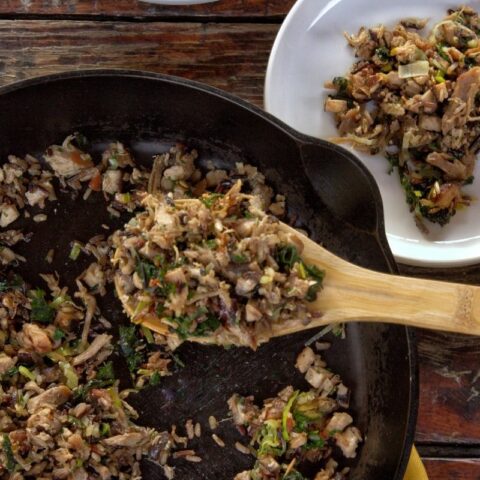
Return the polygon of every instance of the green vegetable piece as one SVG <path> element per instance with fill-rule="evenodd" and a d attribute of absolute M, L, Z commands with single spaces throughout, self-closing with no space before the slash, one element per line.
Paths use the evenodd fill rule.
<path fill-rule="evenodd" d="M 66 335 L 64 331 L 58 328 L 56 328 L 54 333 L 53 336 L 53 340 L 56 341 L 62 340 L 65 336 Z"/>
<path fill-rule="evenodd" d="M 9 473 L 13 473 L 15 469 L 16 466 L 16 462 L 14 456 L 10 439 L 8 435 L 9 434 L 4 433 L 3 436 L 3 440 L 2 444 L 4 455 L 5 455 L 6 463 L 5 467 Z"/>
<path fill-rule="evenodd" d="M 109 423 L 101 423 L 100 426 L 99 430 L 100 434 L 102 437 L 106 437 L 110 435 L 111 428 Z"/>
<path fill-rule="evenodd" d="M 207 208 L 211 209 L 218 199 L 219 199 L 224 196 L 223 195 L 219 193 L 210 193 L 210 194 L 202 196 L 201 199 L 202 202 Z"/>
<path fill-rule="evenodd" d="M 155 342 L 152 332 L 149 328 L 143 325 L 141 325 L 141 329 L 145 338 L 149 344 L 154 344 Z"/>
<path fill-rule="evenodd" d="M 9 279 L 0 280 L 0 293 L 4 292 L 8 290 L 19 289 L 24 285 L 24 282 L 22 278 L 18 275 L 14 275 L 13 278 Z"/>
<path fill-rule="evenodd" d="M 50 323 L 53 321 L 55 314 L 55 310 L 45 299 L 45 291 L 39 289 L 29 291 L 29 295 L 31 299 L 31 319 L 38 322 L 43 323 Z"/>
<path fill-rule="evenodd" d="M 280 435 L 281 425 L 279 420 L 272 420 L 272 419 L 264 422 L 257 440 L 259 447 L 257 451 L 258 456 L 262 456 L 270 454 L 275 456 L 279 456 L 284 453 L 285 447 L 281 445 L 280 439 Z"/>
<path fill-rule="evenodd" d="M 288 430 L 288 424 L 287 426 L 289 416 L 294 402 L 298 396 L 300 392 L 297 389 L 292 395 L 288 401 L 282 413 L 282 436 L 285 441 L 288 441 L 290 437 Z"/>
<path fill-rule="evenodd" d="M 218 244 L 216 239 L 208 239 L 210 240 L 206 240 L 205 243 L 206 247 L 213 250 L 213 249 L 217 248 Z"/>
<path fill-rule="evenodd" d="M 122 326 L 119 329 L 119 348 L 122 355 L 126 360 L 130 372 L 135 372 L 144 360 L 144 356 L 138 349 L 141 345 L 141 340 L 137 333 L 135 325 Z"/>
<path fill-rule="evenodd" d="M 74 242 L 72 246 L 71 250 L 69 254 L 69 258 L 74 261 L 76 261 L 78 258 L 81 252 L 81 246 L 76 242 Z"/>
<path fill-rule="evenodd" d="M 296 262 L 300 261 L 300 257 L 297 248 L 293 245 L 289 244 L 281 247 L 277 249 L 276 256 L 276 260 L 280 267 L 286 270 L 291 270 Z"/>
<path fill-rule="evenodd" d="M 111 361 L 107 361 L 109 362 L 104 362 L 98 369 L 95 377 L 97 380 L 112 381 L 115 379 L 114 369 L 113 366 L 113 362 Z"/>
<path fill-rule="evenodd" d="M 308 440 L 306 446 L 307 449 L 319 449 L 324 447 L 325 445 L 325 440 L 321 437 L 317 431 L 313 431 L 308 434 Z"/>
<path fill-rule="evenodd" d="M 70 363 L 66 362 L 59 362 L 59 365 L 65 378 L 67 387 L 73 390 L 73 389 L 77 388 L 79 383 L 79 379 L 77 374 L 74 368 Z"/>
<path fill-rule="evenodd" d="M 380 47 L 375 50 L 375 53 L 379 59 L 383 62 L 387 62 L 389 61 L 391 57 L 390 58 L 389 50 L 385 47 Z"/>
<path fill-rule="evenodd" d="M 348 82 L 347 78 L 343 77 L 334 77 L 333 81 L 332 82 L 337 89 L 338 93 L 341 95 L 347 94 Z"/>
<path fill-rule="evenodd" d="M 161 377 L 158 371 L 155 371 L 150 377 L 149 384 L 152 386 L 158 385 L 160 383 L 161 379 Z"/>
<path fill-rule="evenodd" d="M 436 45 L 437 51 L 440 57 L 448 62 L 451 62 L 451 60 L 449 56 L 445 51 L 446 46 L 444 43 L 441 42 Z"/>
<path fill-rule="evenodd" d="M 249 262 L 249 258 L 245 255 L 243 254 L 239 254 L 233 253 L 235 254 L 231 254 L 231 258 L 234 263 L 239 264 L 244 264 Z"/>
<path fill-rule="evenodd" d="M 209 315 L 206 320 L 198 324 L 196 329 L 194 333 L 197 336 L 203 336 L 208 333 L 211 333 L 217 330 L 221 326 L 221 322 L 217 317 L 213 315 Z"/>
<path fill-rule="evenodd" d="M 27 367 L 23 366 L 19 366 L 18 369 L 18 373 L 19 373 L 26 378 L 30 380 L 35 381 L 36 377 L 34 373 L 30 371 Z"/>

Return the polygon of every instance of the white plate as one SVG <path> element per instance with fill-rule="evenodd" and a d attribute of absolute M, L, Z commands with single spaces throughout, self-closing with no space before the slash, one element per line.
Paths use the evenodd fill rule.
<path fill-rule="evenodd" d="M 382 23 L 393 27 L 401 18 L 410 17 L 431 18 L 426 30 L 445 15 L 447 10 L 458 3 L 451 0 L 298 0 L 281 27 L 272 50 L 267 71 L 265 89 L 265 109 L 302 133 L 326 139 L 336 134 L 333 116 L 322 109 L 327 91 L 323 87 L 325 81 L 345 74 L 354 61 L 354 56 L 343 35 L 344 30 L 355 34 L 362 25 L 371 26 Z M 419 231 L 408 208 L 396 171 L 389 175 L 387 161 L 382 155 L 370 156 L 354 152 L 371 171 L 379 185 L 384 206 L 387 237 L 393 253 L 399 262 L 415 265 L 434 266 L 461 266 L 480 262 L 480 201 L 474 202 L 469 208 L 457 212 L 448 225 L 444 227 L 427 223 L 430 233 L 426 236 Z M 480 165 L 476 166 L 474 174 L 476 178 L 472 186 L 465 188 L 467 192 L 480 200 Z M 463 1 L 462 3 L 478 8 L 478 2 Z"/>

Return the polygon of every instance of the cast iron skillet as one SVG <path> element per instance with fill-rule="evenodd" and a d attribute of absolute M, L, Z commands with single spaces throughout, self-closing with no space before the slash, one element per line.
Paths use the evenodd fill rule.
<path fill-rule="evenodd" d="M 0 158 L 5 159 L 7 154 L 41 153 L 47 145 L 60 142 L 69 133 L 80 130 L 91 141 L 93 150 L 100 150 L 108 140 L 118 139 L 127 143 L 141 162 L 150 163 L 151 156 L 179 140 L 199 149 L 202 160 L 212 159 L 221 165 L 230 166 L 238 160 L 258 165 L 276 191 L 287 195 L 289 221 L 309 231 L 314 238 L 336 254 L 365 267 L 395 273 L 396 267 L 385 238 L 381 199 L 376 185 L 367 171 L 349 152 L 328 143 L 301 135 L 255 107 L 213 88 L 182 79 L 147 73 L 127 71 L 84 71 L 51 76 L 26 81 L 0 89 Z M 199 464 L 176 462 L 178 479 L 232 479 L 235 473 L 252 466 L 252 459 L 236 451 L 232 445 L 242 437 L 227 420 L 217 432 L 229 446 L 222 450 L 211 440 L 207 425 L 208 416 L 214 414 L 219 420 L 227 415 L 226 400 L 234 392 L 253 394 L 259 401 L 275 393 L 288 384 L 306 388 L 304 380 L 294 369 L 294 359 L 313 332 L 275 339 L 255 352 L 245 349 L 228 349 L 186 344 L 177 353 L 186 365 L 158 386 L 146 390 L 135 396 L 133 403 L 141 411 L 141 424 L 162 428 L 194 418 L 203 424 L 204 438 L 194 446 L 205 460 Z M 413 340 L 406 328 L 387 325 L 349 324 L 345 341 L 329 337 L 334 345 L 325 355 L 329 364 L 353 390 L 352 412 L 366 439 L 356 460 L 352 463 L 351 480 L 401 480 L 411 447 L 417 410 L 417 375 Z M 31 242 L 20 251 L 29 259 L 22 272 L 28 281 L 39 284 L 37 273 L 57 270 L 62 276 L 62 281 L 69 284 L 91 260 L 72 262 L 68 260 L 69 242 L 74 239 L 86 241 L 101 230 L 101 223 L 115 225 L 106 212 L 98 194 L 85 201 L 73 201 L 64 196 L 55 210 L 50 209 L 48 222 L 25 226 L 34 232 Z M 113 296 L 103 300 L 103 313 L 116 324 L 127 321 Z M 145 479 L 165 478 L 156 465 L 144 461 Z M 50 247 L 57 252 L 52 266 L 43 260 Z"/>

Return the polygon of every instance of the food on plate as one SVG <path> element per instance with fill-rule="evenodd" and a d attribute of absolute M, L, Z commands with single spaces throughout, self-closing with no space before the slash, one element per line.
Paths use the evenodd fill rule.
<path fill-rule="evenodd" d="M 333 457 L 333 446 L 337 447 L 345 458 L 354 458 L 359 444 L 362 439 L 359 429 L 353 425 L 353 418 L 345 411 L 349 406 L 349 391 L 339 377 L 326 368 L 326 363 L 310 347 L 306 347 L 299 355 L 296 366 L 305 376 L 312 388 L 307 391 L 301 391 L 290 386 L 286 387 L 273 398 L 266 399 L 261 408 L 255 405 L 253 396 L 245 397 L 235 394 L 228 401 L 234 422 L 240 430 L 250 437 L 250 448 L 256 456 L 256 462 L 253 469 L 239 473 L 234 480 L 308 480 L 299 470 L 306 463 L 313 462 L 321 466 L 314 476 L 314 480 L 346 479 L 349 468 L 338 469 L 338 463 Z"/>
<path fill-rule="evenodd" d="M 381 24 L 372 28 L 362 27 L 356 35 L 346 34 L 347 41 L 353 49 L 358 60 L 344 77 L 336 77 L 325 86 L 335 91 L 326 98 L 325 110 L 334 114 L 339 136 L 333 141 L 350 143 L 354 148 L 373 154 L 382 153 L 388 158 L 392 169 L 397 168 L 407 201 L 420 227 L 426 230 L 423 219 L 442 225 L 447 224 L 458 209 L 468 205 L 471 200 L 462 187 L 472 182 L 480 133 L 480 17 L 470 6 L 453 10 L 427 34 L 420 33 L 427 23 L 423 20 L 413 19 L 404 20 L 391 29 Z"/>

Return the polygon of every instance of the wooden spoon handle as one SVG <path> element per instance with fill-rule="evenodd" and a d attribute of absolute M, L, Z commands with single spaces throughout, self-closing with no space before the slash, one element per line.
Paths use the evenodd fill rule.
<path fill-rule="evenodd" d="M 331 254 L 317 245 L 316 253 L 312 248 L 307 249 L 305 260 L 327 270 L 324 286 L 312 308 L 321 312 L 322 316 L 314 321 L 312 327 L 338 322 L 361 321 L 402 324 L 407 326 L 418 327 L 476 335 L 480 335 L 480 287 L 459 284 L 389 275 L 368 270 L 349 263 Z"/>

